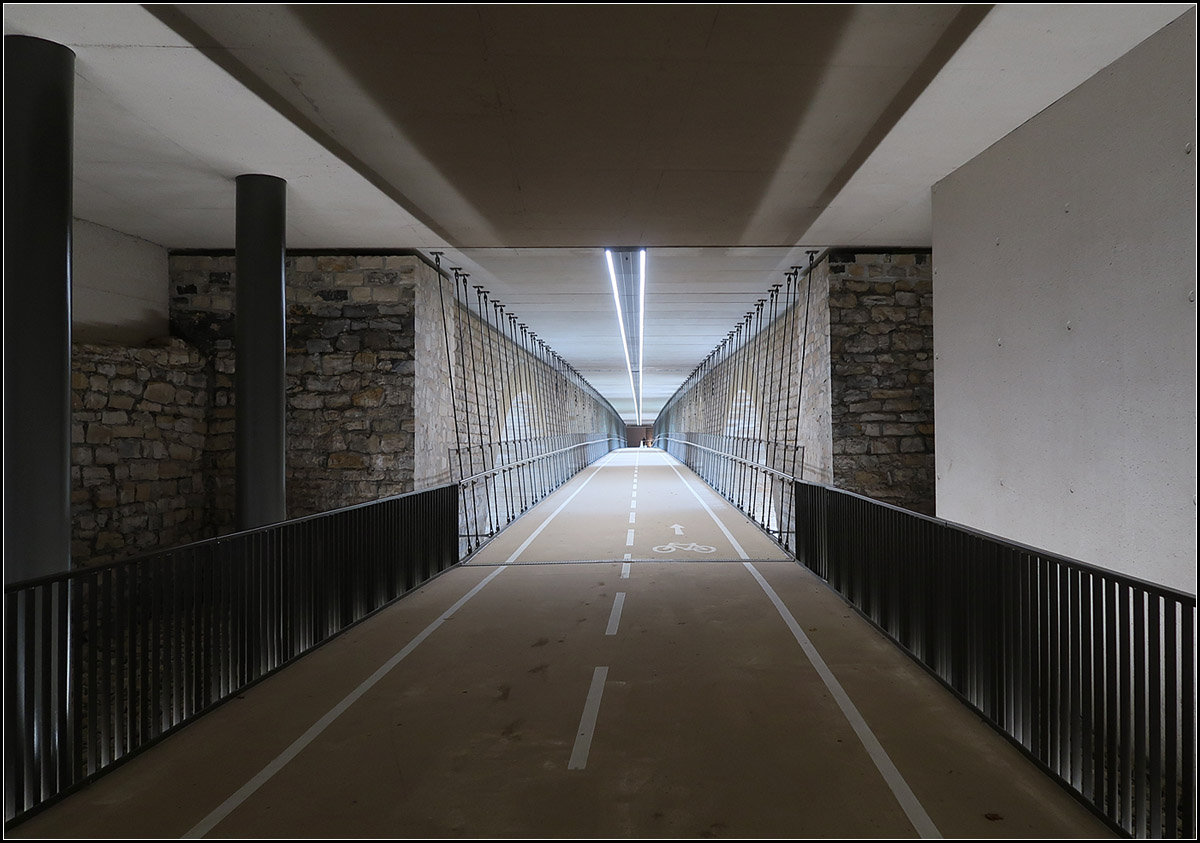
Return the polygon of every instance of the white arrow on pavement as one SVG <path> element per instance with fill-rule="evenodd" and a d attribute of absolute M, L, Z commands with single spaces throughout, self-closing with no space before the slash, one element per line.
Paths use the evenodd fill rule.
<path fill-rule="evenodd" d="M 674 531 L 676 535 L 683 535 L 683 525 L 675 524 L 670 526 Z"/>

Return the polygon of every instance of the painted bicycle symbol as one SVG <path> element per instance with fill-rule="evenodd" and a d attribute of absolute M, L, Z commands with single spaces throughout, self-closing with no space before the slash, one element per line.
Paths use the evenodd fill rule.
<path fill-rule="evenodd" d="M 715 547 L 700 545 L 693 542 L 689 543 L 672 542 L 668 544 L 653 547 L 653 551 L 657 553 L 672 553 L 677 550 L 684 551 L 692 551 L 705 554 L 714 552 Z"/>

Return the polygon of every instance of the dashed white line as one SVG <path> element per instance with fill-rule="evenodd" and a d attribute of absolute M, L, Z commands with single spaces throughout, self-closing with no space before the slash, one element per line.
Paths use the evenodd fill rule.
<path fill-rule="evenodd" d="M 631 567 L 630 562 L 627 561 L 623 563 L 621 570 L 620 578 L 624 579 L 628 579 Z M 627 560 L 630 556 L 630 554 L 625 554 Z"/>
<path fill-rule="evenodd" d="M 585 769 L 596 724 L 603 691 L 608 671 L 607 666 L 599 666 L 595 668 L 579 725 L 572 753 L 568 765 L 568 770 Z"/>
<path fill-rule="evenodd" d="M 629 515 L 629 523 L 632 524 L 636 523 L 636 512 L 631 511 Z"/>
<path fill-rule="evenodd" d="M 630 508 L 632 509 L 636 509 L 637 505 L 637 503 L 636 499 L 632 499 L 630 504 Z"/>
<path fill-rule="evenodd" d="M 637 492 L 635 491 L 634 490 L 631 494 L 632 498 L 636 499 L 637 495 Z"/>
<path fill-rule="evenodd" d="M 634 538 L 635 530 L 627 530 L 626 546 L 632 546 L 634 543 Z"/>
<path fill-rule="evenodd" d="M 623 559 L 626 560 L 631 560 L 632 558 L 632 554 L 628 552 L 624 554 Z"/>
<path fill-rule="evenodd" d="M 626 594 L 625 592 L 617 592 L 611 612 L 605 634 L 609 636 L 616 635 L 618 630 L 621 615 Z"/>

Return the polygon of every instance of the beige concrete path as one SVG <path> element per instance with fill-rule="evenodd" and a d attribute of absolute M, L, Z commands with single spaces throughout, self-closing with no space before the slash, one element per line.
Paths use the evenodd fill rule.
<path fill-rule="evenodd" d="M 625 451 L 584 472 L 466 565 L 450 572 L 12 832 L 17 837 L 569 837 L 912 837 L 1104 837 L 1106 828 L 795 562 L 727 561 L 710 564 L 623 563 L 623 553 L 654 553 L 663 512 L 635 525 L 633 551 L 620 534 L 612 554 L 606 530 L 621 530 L 618 507 L 628 516 L 630 496 L 585 498 L 591 486 L 628 490 L 632 470 Z M 731 535 L 678 509 L 685 538 L 725 557 L 777 552 L 772 542 L 705 498 Z M 656 451 L 636 455 L 640 501 L 670 495 L 658 482 L 682 484 Z M 616 556 L 616 561 L 557 565 L 486 565 L 487 558 L 509 557 L 532 536 L 516 562 L 532 557 Z M 536 535 L 546 517 L 574 494 L 572 501 Z M 701 496 L 714 494 L 680 468 Z M 577 548 L 559 530 L 583 536 Z"/>
<path fill-rule="evenodd" d="M 652 561 L 783 560 L 789 554 L 683 464 L 661 450 L 632 448 L 615 451 L 598 461 L 514 523 L 470 559 L 469 564 L 514 564 L 528 562 L 621 560 Z"/>

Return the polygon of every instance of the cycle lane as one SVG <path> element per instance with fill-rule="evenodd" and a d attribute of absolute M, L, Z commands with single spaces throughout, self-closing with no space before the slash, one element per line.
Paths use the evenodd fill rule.
<path fill-rule="evenodd" d="M 787 554 L 737 509 L 728 504 L 695 474 L 661 450 L 639 448 L 616 451 L 591 466 L 507 528 L 469 561 L 481 565 L 579 561 L 715 561 L 783 559 Z M 716 513 L 727 529 L 721 531 L 704 507 Z"/>

